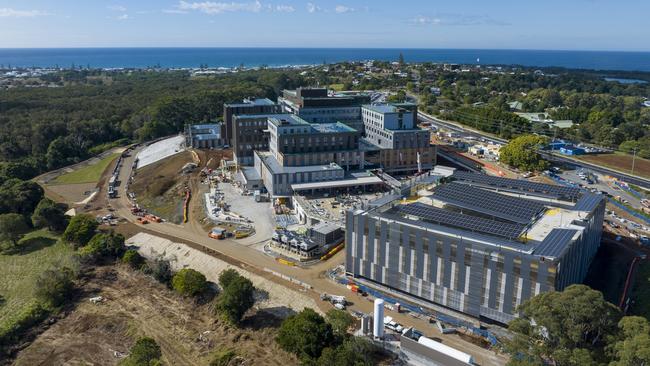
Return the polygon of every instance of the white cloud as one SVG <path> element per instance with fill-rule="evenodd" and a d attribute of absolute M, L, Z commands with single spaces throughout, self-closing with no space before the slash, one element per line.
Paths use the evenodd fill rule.
<path fill-rule="evenodd" d="M 310 2 L 308 3 L 307 4 L 307 10 L 309 13 L 313 13 L 322 11 L 322 9 L 318 6 Z"/>
<path fill-rule="evenodd" d="M 241 11 L 246 12 L 260 12 L 263 7 L 260 1 L 250 2 L 246 3 L 240 2 L 214 2 L 210 1 L 198 2 L 194 2 L 180 1 L 175 10 L 186 11 L 199 11 L 209 15 L 219 14 L 227 12 L 237 12 Z"/>
<path fill-rule="evenodd" d="M 176 9 L 165 9 L 161 12 L 168 14 L 187 14 L 188 12 L 188 11 Z"/>
<path fill-rule="evenodd" d="M 342 5 L 337 5 L 335 8 L 335 12 L 340 14 L 342 13 L 346 13 L 353 12 L 356 10 L 353 8 Z"/>
<path fill-rule="evenodd" d="M 16 10 L 12 8 L 0 8 L 0 17 L 13 17 L 17 18 L 26 17 L 34 17 L 48 15 L 48 13 L 37 10 Z"/>
<path fill-rule="evenodd" d="M 497 20 L 484 15 L 471 15 L 450 13 L 448 14 L 440 14 L 434 17 L 423 16 L 421 15 L 410 20 L 411 23 L 422 25 L 462 26 L 485 25 L 494 25 L 503 26 L 510 25 L 509 23 Z"/>
<path fill-rule="evenodd" d="M 129 15 L 127 14 L 123 14 L 121 15 L 116 17 L 117 20 L 127 20 L 129 19 Z"/>
<path fill-rule="evenodd" d="M 280 12 L 288 12 L 290 13 L 295 11 L 295 9 L 293 6 L 287 5 L 277 5 L 275 9 L 275 11 Z"/>
<path fill-rule="evenodd" d="M 111 6 L 107 6 L 107 10 L 108 9 L 112 11 L 121 12 L 126 12 L 127 10 L 127 8 L 123 6 L 119 5 L 113 5 Z"/>

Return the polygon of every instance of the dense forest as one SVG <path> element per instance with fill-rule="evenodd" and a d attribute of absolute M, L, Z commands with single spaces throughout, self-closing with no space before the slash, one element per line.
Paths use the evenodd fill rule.
<path fill-rule="evenodd" d="M 262 70 L 203 77 L 192 77 L 186 72 L 110 72 L 82 70 L 49 75 L 50 81 L 65 85 L 58 88 L 16 88 L 0 91 L 0 184 L 10 178 L 28 179 L 45 171 L 58 168 L 83 160 L 112 146 L 129 141 L 143 141 L 180 132 L 186 123 L 213 121 L 222 116 L 223 103 L 235 101 L 250 96 L 275 98 L 281 89 L 299 86 L 304 81 L 294 73 L 277 70 Z"/>

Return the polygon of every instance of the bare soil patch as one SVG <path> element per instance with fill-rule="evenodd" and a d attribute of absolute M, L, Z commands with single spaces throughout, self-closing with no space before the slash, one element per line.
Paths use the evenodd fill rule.
<path fill-rule="evenodd" d="M 631 171 L 633 156 L 620 153 L 616 153 L 612 154 L 590 155 L 579 156 L 579 159 L 592 163 L 597 164 L 627 173 Z M 650 160 L 640 158 L 636 157 L 634 166 L 634 174 L 640 176 L 647 178 L 650 178 Z"/>
<path fill-rule="evenodd" d="M 192 161 L 192 155 L 188 150 L 174 155 L 168 158 L 146 166 L 138 170 L 130 189 L 136 196 L 136 200 L 141 206 L 145 207 L 151 212 L 169 221 L 176 223 L 181 223 L 183 218 L 183 210 L 182 206 L 185 190 L 189 185 L 190 175 L 185 175 L 181 174 L 182 167 Z"/>
<path fill-rule="evenodd" d="M 206 215 L 200 216 L 202 203 L 200 202 L 201 190 L 200 183 L 201 179 L 200 172 L 203 168 L 215 169 L 219 167 L 222 158 L 232 159 L 232 150 L 195 150 L 180 153 L 137 170 L 131 189 L 136 195 L 137 202 L 153 213 L 169 221 L 180 224 L 183 218 L 183 209 L 182 205 L 186 188 L 190 188 L 192 192 L 192 199 L 190 203 L 190 215 L 199 220 Z M 182 174 L 181 170 L 186 164 L 194 161 L 193 152 L 199 159 L 199 165 L 194 171 L 188 174 Z"/>
<path fill-rule="evenodd" d="M 21 351 L 16 360 L 16 365 L 77 364 L 116 365 L 120 360 L 119 353 L 126 353 L 138 337 L 147 336 L 154 338 L 161 347 L 164 365 L 208 365 L 213 353 L 224 348 L 233 349 L 251 365 L 293 365 L 298 363 L 294 357 L 279 349 L 275 342 L 278 320 L 268 313 L 262 312 L 252 313 L 242 329 L 234 328 L 220 321 L 214 316 L 210 305 L 198 305 L 192 301 L 178 297 L 170 290 L 149 277 L 121 266 L 98 267 L 95 277 L 86 284 L 84 290 L 88 294 L 68 316 L 51 326 L 28 347 Z M 107 300 L 100 304 L 90 304 L 88 297 L 102 295 Z"/>
<path fill-rule="evenodd" d="M 66 203 L 71 204 L 82 201 L 88 197 L 95 190 L 97 183 L 79 183 L 77 184 L 66 184 L 48 185 L 46 190 L 54 193 L 54 195 L 61 197 Z"/>

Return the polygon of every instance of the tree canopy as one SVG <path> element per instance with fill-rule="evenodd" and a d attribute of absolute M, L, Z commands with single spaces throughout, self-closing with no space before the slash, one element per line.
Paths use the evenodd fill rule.
<path fill-rule="evenodd" d="M 500 149 L 500 160 L 506 164 L 524 171 L 540 171 L 546 169 L 549 163 L 545 161 L 538 152 L 538 150 L 548 143 L 548 139 L 542 136 L 530 135 L 523 135 L 513 139 L 505 146 Z"/>
<path fill-rule="evenodd" d="M 8 249 L 15 248 L 20 238 L 30 230 L 23 216 L 15 213 L 9 213 L 0 215 L 0 248 Z"/>
<path fill-rule="evenodd" d="M 232 324 L 239 324 L 245 314 L 255 303 L 254 293 L 255 289 L 251 281 L 235 272 L 236 276 L 231 273 L 224 275 L 225 270 L 219 278 L 222 285 L 226 283 L 226 287 L 223 287 L 223 291 L 219 296 L 216 307 L 219 314 Z"/>
<path fill-rule="evenodd" d="M 334 337 L 331 325 L 325 321 L 323 317 L 311 309 L 307 308 L 297 314 L 291 316 L 284 320 L 279 330 L 276 340 L 281 347 L 288 352 L 296 354 L 301 360 L 306 361 L 316 359 L 321 356 L 322 351 L 333 344 Z"/>
<path fill-rule="evenodd" d="M 190 268 L 183 268 L 172 277 L 172 286 L 175 291 L 184 296 L 195 296 L 205 291 L 208 286 L 206 278 L 203 274 Z"/>
<path fill-rule="evenodd" d="M 95 234 L 98 224 L 96 220 L 92 216 L 85 214 L 79 214 L 72 218 L 62 236 L 62 239 L 78 248 L 86 245 Z"/>
<path fill-rule="evenodd" d="M 81 254 L 87 257 L 92 261 L 110 260 L 114 260 L 121 257 L 126 250 L 125 243 L 125 239 L 123 235 L 112 232 L 106 233 L 96 233 L 81 250 Z"/>
<path fill-rule="evenodd" d="M 43 198 L 37 205 L 31 218 L 34 227 L 41 228 L 47 228 L 52 231 L 56 232 L 60 232 L 66 229 L 68 221 L 67 217 L 64 215 L 68 207 L 64 204 L 57 203 L 47 198 Z"/>
<path fill-rule="evenodd" d="M 621 314 L 617 307 L 605 301 L 601 293 L 584 285 L 573 285 L 560 292 L 545 292 L 534 297 L 520 306 L 521 317 L 514 320 L 509 324 L 509 328 L 516 336 L 506 344 L 506 349 L 513 357 L 513 365 L 521 364 L 528 365 L 542 365 L 549 361 L 556 365 L 594 365 L 607 361 L 605 348 L 616 334 Z"/>

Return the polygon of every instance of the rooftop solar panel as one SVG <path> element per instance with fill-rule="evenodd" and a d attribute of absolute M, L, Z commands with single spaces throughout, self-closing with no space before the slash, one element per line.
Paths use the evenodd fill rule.
<path fill-rule="evenodd" d="M 571 240 L 577 231 L 573 229 L 556 229 L 558 228 L 552 230 L 534 250 L 533 254 L 546 257 L 553 257 L 555 258 L 562 254 L 566 246 Z"/>
<path fill-rule="evenodd" d="M 438 208 L 420 203 L 414 203 L 412 204 L 399 206 L 400 212 L 407 215 L 415 216 L 423 220 L 429 221 L 440 225 L 451 226 L 471 231 L 502 237 L 509 239 L 516 239 L 523 232 L 525 225 L 513 223 L 508 223 L 482 218 L 467 215 Z"/>
<path fill-rule="evenodd" d="M 507 220 L 523 224 L 529 224 L 534 218 L 545 210 L 545 206 L 541 203 L 529 200 L 497 193 L 495 192 L 477 188 L 464 184 L 451 182 L 451 183 L 438 186 L 434 191 L 434 198 L 451 205 Z"/>
<path fill-rule="evenodd" d="M 580 194 L 580 189 L 572 187 L 559 186 L 516 179 L 512 179 L 485 175 L 486 174 L 471 173 L 458 170 L 454 172 L 453 177 L 459 180 L 495 188 L 519 191 L 534 194 L 539 194 L 565 200 L 576 201 Z"/>
<path fill-rule="evenodd" d="M 588 193 L 584 193 L 581 197 L 576 203 L 573 208 L 573 210 L 578 211 L 591 211 L 595 209 L 600 203 L 604 196 L 598 194 Z"/>

